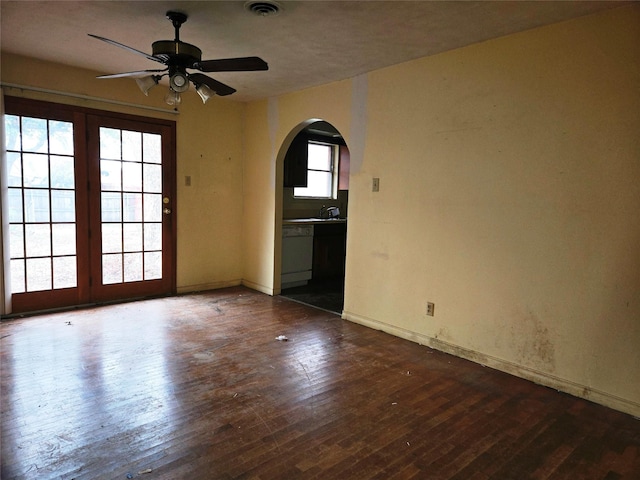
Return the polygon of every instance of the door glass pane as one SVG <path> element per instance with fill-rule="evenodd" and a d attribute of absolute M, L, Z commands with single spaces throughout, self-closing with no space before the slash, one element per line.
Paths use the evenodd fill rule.
<path fill-rule="evenodd" d="M 20 224 L 13 224 L 9 226 L 10 232 L 10 244 L 9 248 L 11 257 L 14 258 L 24 258 L 24 225 Z"/>
<path fill-rule="evenodd" d="M 143 281 L 142 254 L 142 252 L 136 253 L 128 253 L 124 254 L 124 282 Z"/>
<path fill-rule="evenodd" d="M 49 163 L 49 158 L 47 155 L 37 154 L 29 154 L 25 153 L 23 156 L 23 186 L 28 187 L 42 187 L 47 188 L 49 185 L 49 173 L 48 169 Z"/>
<path fill-rule="evenodd" d="M 145 280 L 158 279 L 162 278 L 162 256 L 161 252 L 144 252 L 144 276 Z"/>
<path fill-rule="evenodd" d="M 51 213 L 53 222 L 75 222 L 75 192 L 72 190 L 51 190 L 51 198 L 52 208 Z"/>
<path fill-rule="evenodd" d="M 76 226 L 73 222 L 68 224 L 52 224 L 52 252 L 54 256 L 61 255 L 75 255 L 76 251 Z"/>
<path fill-rule="evenodd" d="M 72 288 L 77 286 L 76 257 L 74 256 L 70 256 L 66 257 L 53 257 L 53 289 L 68 288 Z"/>
<path fill-rule="evenodd" d="M 101 196 L 101 218 L 103 222 L 117 222 L 122 220 L 121 199 L 121 193 L 105 193 L 103 192 Z"/>
<path fill-rule="evenodd" d="M 144 192 L 162 192 L 162 171 L 160 165 L 150 164 L 144 164 Z"/>
<path fill-rule="evenodd" d="M 110 224 L 104 223 L 102 225 L 102 253 L 113 253 L 122 252 L 122 225 L 119 223 Z"/>
<path fill-rule="evenodd" d="M 26 248 L 26 257 L 36 257 L 51 256 L 51 235 L 50 224 L 25 224 Z"/>
<path fill-rule="evenodd" d="M 10 187 L 22 187 L 22 168 L 21 155 L 16 152 L 9 152 L 6 154 L 7 164 L 7 185 Z"/>
<path fill-rule="evenodd" d="M 22 117 L 22 151 L 27 152 L 33 152 L 48 153 L 48 137 L 47 120 L 27 117 Z"/>
<path fill-rule="evenodd" d="M 52 283 L 51 258 L 26 258 L 26 265 L 27 291 L 31 292 L 36 291 L 48 290 L 52 289 Z"/>
<path fill-rule="evenodd" d="M 101 154 L 101 196 L 103 284 L 162 279 L 162 175 L 161 156 L 162 150 L 161 135 L 124 130 L 101 128 L 100 150 Z"/>
<path fill-rule="evenodd" d="M 75 196 L 73 126 L 71 122 L 7 115 L 5 119 L 9 187 L 8 195 L 10 239 L 9 243 L 12 293 L 24 293 L 77 286 L 76 260 L 74 255 L 76 251 Z"/>
<path fill-rule="evenodd" d="M 24 189 L 24 208 L 25 222 L 50 222 L 49 197 L 49 189 Z"/>
<path fill-rule="evenodd" d="M 22 194 L 23 190 L 18 188 L 8 188 L 9 223 L 23 223 L 23 199 Z"/>
<path fill-rule="evenodd" d="M 159 164 L 162 163 L 161 136 L 157 134 L 145 133 L 143 135 L 143 158 L 144 162 L 149 163 L 155 163 Z"/>
<path fill-rule="evenodd" d="M 5 145 L 7 150 L 12 151 L 21 151 L 20 117 L 15 115 L 5 115 Z"/>
<path fill-rule="evenodd" d="M 161 221 L 162 213 L 162 199 L 160 194 L 144 194 L 144 221 L 155 222 Z"/>
<path fill-rule="evenodd" d="M 11 289 L 12 293 L 24 293 L 26 289 L 25 284 L 25 259 L 16 259 L 10 261 L 11 279 Z"/>
<path fill-rule="evenodd" d="M 122 254 L 102 254 L 103 284 L 107 284 L 122 283 Z"/>
<path fill-rule="evenodd" d="M 162 225 L 159 223 L 146 223 L 144 229 L 144 242 L 145 250 L 162 250 Z"/>
<path fill-rule="evenodd" d="M 120 130 L 102 127 L 100 129 L 100 159 L 112 159 L 121 160 L 121 153 Z"/>
<path fill-rule="evenodd" d="M 142 231 L 142 223 L 125 223 L 123 226 L 124 250 L 126 252 L 134 252 L 143 250 Z"/>
<path fill-rule="evenodd" d="M 52 156 L 50 157 L 51 167 L 51 187 L 57 188 L 70 189 L 74 189 L 74 161 L 73 157 Z"/>
<path fill-rule="evenodd" d="M 136 193 L 123 193 L 124 211 L 124 222 L 141 222 L 143 218 L 142 213 L 142 194 Z"/>
<path fill-rule="evenodd" d="M 122 159 L 125 160 L 138 162 L 142 161 L 142 135 L 140 132 L 122 130 Z"/>
<path fill-rule="evenodd" d="M 74 152 L 73 129 L 71 123 L 59 121 L 49 120 L 49 152 L 52 154 L 58 154 L 62 155 L 73 156 Z"/>
<path fill-rule="evenodd" d="M 124 162 L 122 165 L 123 171 L 123 190 L 126 191 L 138 192 L 142 191 L 142 165 L 139 163 Z"/>
<path fill-rule="evenodd" d="M 106 191 L 117 191 L 121 190 L 122 163 L 121 161 L 101 160 L 100 164 L 101 168 L 101 190 Z"/>

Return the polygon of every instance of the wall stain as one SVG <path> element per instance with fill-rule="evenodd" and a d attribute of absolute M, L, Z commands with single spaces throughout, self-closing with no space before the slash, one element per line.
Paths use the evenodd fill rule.
<path fill-rule="evenodd" d="M 555 371 L 555 348 L 551 339 L 551 335 L 548 329 L 533 311 L 529 311 L 522 315 L 520 329 L 510 329 L 513 335 L 515 330 L 519 331 L 516 338 L 515 334 L 513 340 L 518 347 L 518 360 L 520 364 L 541 368 L 549 372 Z"/>

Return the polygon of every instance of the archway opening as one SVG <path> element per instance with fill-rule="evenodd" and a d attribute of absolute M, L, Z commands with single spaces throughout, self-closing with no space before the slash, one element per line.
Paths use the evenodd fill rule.
<path fill-rule="evenodd" d="M 342 315 L 344 302 L 344 287 L 348 209 L 349 171 L 350 155 L 344 138 L 334 126 L 322 119 L 307 124 L 295 134 L 284 158 L 282 192 L 281 282 L 281 295 L 288 298 Z"/>

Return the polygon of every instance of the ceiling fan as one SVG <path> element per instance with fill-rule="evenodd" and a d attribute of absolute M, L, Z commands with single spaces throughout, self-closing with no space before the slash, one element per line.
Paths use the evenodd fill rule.
<path fill-rule="evenodd" d="M 201 50 L 196 46 L 180 41 L 179 36 L 180 27 L 188 18 L 186 14 L 178 11 L 167 11 L 166 16 L 173 24 L 175 31 L 175 40 L 161 40 L 153 42 L 151 55 L 112 40 L 92 34 L 87 34 L 92 37 L 142 56 L 148 59 L 165 65 L 165 69 L 145 70 L 97 76 L 102 79 L 128 77 L 134 77 L 138 85 L 146 96 L 153 86 L 157 85 L 161 78 L 168 75 L 170 89 L 164 100 L 170 105 L 179 105 L 181 101 L 180 94 L 188 90 L 190 82 L 194 84 L 196 91 L 205 103 L 213 95 L 223 96 L 233 94 L 235 89 L 201 73 L 188 73 L 187 69 L 210 72 L 255 71 L 268 70 L 267 62 L 258 57 L 247 57 L 207 60 L 201 60 Z"/>

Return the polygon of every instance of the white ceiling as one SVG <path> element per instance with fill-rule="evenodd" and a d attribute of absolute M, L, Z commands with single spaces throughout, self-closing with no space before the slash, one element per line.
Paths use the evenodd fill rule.
<path fill-rule="evenodd" d="M 259 56 L 269 63 L 269 71 L 208 74 L 237 89 L 237 93 L 226 98 L 244 101 L 268 97 L 344 79 L 387 66 L 517 32 L 620 6 L 626 2 L 598 1 L 278 1 L 283 10 L 276 16 L 261 17 L 247 11 L 244 1 L 22 1 L 1 0 L 1 47 L 4 51 L 89 69 L 105 74 L 157 68 L 159 64 L 124 50 L 88 37 L 89 32 L 151 54 L 151 42 L 161 39 L 174 40 L 173 25 L 164 17 L 167 10 L 178 10 L 190 15 L 180 32 L 180 40 L 199 46 L 203 53 L 203 60 L 247 56 Z"/>

